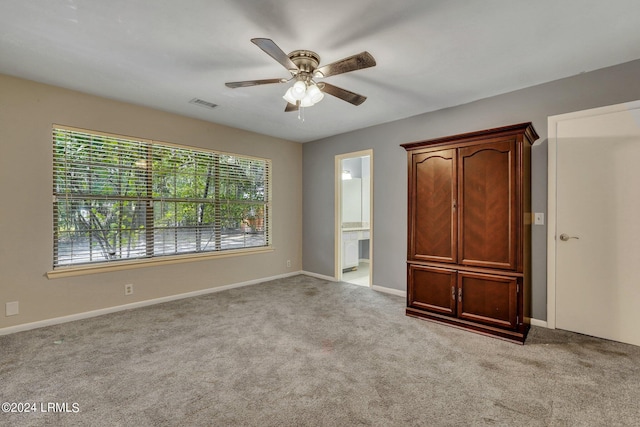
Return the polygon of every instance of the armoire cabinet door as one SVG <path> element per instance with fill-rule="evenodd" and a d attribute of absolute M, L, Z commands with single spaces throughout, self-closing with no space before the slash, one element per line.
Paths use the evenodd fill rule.
<path fill-rule="evenodd" d="M 517 325 L 517 298 L 518 278 L 465 272 L 458 272 L 458 290 L 459 294 L 458 305 L 458 317 L 468 320 L 506 328 L 515 329 Z"/>
<path fill-rule="evenodd" d="M 459 170 L 458 174 L 459 190 L 460 237 L 458 248 L 458 263 L 465 265 L 515 270 L 517 261 L 516 252 L 518 234 L 517 229 L 517 195 L 516 160 L 515 139 L 504 140 L 476 145 L 459 149 Z"/>
<path fill-rule="evenodd" d="M 412 192 L 409 220 L 410 234 L 409 259 L 452 263 L 456 261 L 457 253 L 457 221 L 454 206 L 457 192 L 456 187 L 456 150 L 446 150 L 415 153 L 412 157 L 412 168 L 410 188 Z"/>
<path fill-rule="evenodd" d="M 456 272 L 453 270 L 420 266 L 410 264 L 408 272 L 408 291 L 407 296 L 408 302 L 408 306 L 453 316 L 456 316 Z"/>

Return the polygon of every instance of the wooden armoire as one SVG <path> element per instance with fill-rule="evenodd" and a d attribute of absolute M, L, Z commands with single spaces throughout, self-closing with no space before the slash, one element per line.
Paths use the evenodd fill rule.
<path fill-rule="evenodd" d="M 531 146 L 538 137 L 530 122 L 401 145 L 408 152 L 408 205 L 407 314 L 524 344 L 530 324 L 531 262 Z"/>

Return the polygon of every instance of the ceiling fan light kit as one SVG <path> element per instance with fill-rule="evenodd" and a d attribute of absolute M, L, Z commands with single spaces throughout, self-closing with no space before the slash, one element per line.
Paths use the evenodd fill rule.
<path fill-rule="evenodd" d="M 299 107 L 309 107 L 314 105 L 319 102 L 324 98 L 324 94 L 316 84 L 312 82 L 310 83 L 305 83 L 304 81 L 298 80 L 293 86 L 288 89 L 283 97 L 288 103 L 295 105 L 299 105 Z"/>
<path fill-rule="evenodd" d="M 366 51 L 324 66 L 320 67 L 320 56 L 314 52 L 306 50 L 296 50 L 287 55 L 270 39 L 263 38 L 255 38 L 250 40 L 289 71 L 292 76 L 288 79 L 270 79 L 230 82 L 225 85 L 232 89 L 266 84 L 285 83 L 295 79 L 295 83 L 287 89 L 283 97 L 288 102 L 284 111 L 289 112 L 312 106 L 321 101 L 326 93 L 357 106 L 365 101 L 366 97 L 336 86 L 325 83 L 317 83 L 313 80 L 371 67 L 376 65 L 375 59 Z"/>

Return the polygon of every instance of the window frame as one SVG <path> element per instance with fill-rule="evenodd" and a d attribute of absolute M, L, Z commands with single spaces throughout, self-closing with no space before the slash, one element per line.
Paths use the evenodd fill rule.
<path fill-rule="evenodd" d="M 210 149 L 78 128 L 63 125 L 53 124 L 51 141 L 53 153 L 53 202 L 52 235 L 53 239 L 52 270 L 46 274 L 49 278 L 133 268 L 155 264 L 170 264 L 209 259 L 269 252 L 273 250 L 272 243 L 272 163 L 271 159 Z M 124 197 L 120 194 L 107 195 L 99 193 L 56 192 L 56 179 L 58 168 L 56 152 L 56 138 L 59 131 L 85 135 L 89 138 L 93 137 L 116 139 L 118 149 L 126 143 L 137 144 L 149 153 L 149 160 L 165 159 L 153 156 L 166 150 L 196 157 L 204 155 L 215 169 L 232 173 L 233 167 L 240 171 L 239 163 L 259 161 L 265 185 L 259 199 L 255 195 L 249 196 L 244 192 L 242 198 L 238 197 L 238 192 L 225 201 L 220 190 L 204 201 L 199 197 L 171 197 L 155 194 L 153 188 L 161 180 L 155 166 L 146 167 L 140 179 L 146 183 L 146 192 L 143 196 L 137 195 L 136 202 L 144 204 L 145 213 L 144 220 L 144 255 L 129 256 L 122 258 L 81 261 L 70 260 L 60 264 L 60 216 L 58 209 L 62 199 L 68 203 L 70 193 L 77 198 L 86 196 L 86 200 L 96 202 Z M 153 234 L 180 227 L 176 224 L 170 227 L 162 227 L 153 212 L 156 204 L 177 203 L 185 202 L 190 203 L 201 203 L 202 209 L 206 206 L 215 208 L 219 213 L 222 205 L 263 205 L 262 238 L 254 245 L 224 249 L 220 243 L 225 217 L 214 215 L 213 224 L 207 224 L 210 233 L 215 235 L 216 243 L 213 248 L 201 250 L 200 241 L 193 241 L 193 235 L 182 242 L 196 245 L 196 250 L 185 250 L 176 248 L 176 252 L 164 253 L 164 247 L 157 247 Z M 228 181 L 216 180 L 217 188 L 229 183 L 236 184 L 247 177 L 246 173 L 242 178 L 230 177 Z M 199 237 L 200 228 L 203 224 L 199 221 L 197 226 L 191 225 L 185 226 Z M 90 174 L 108 163 L 97 163 L 89 167 Z M 89 228 L 82 231 L 91 234 L 95 229 Z M 242 245 L 248 245 L 245 238 Z M 240 230 L 245 226 L 240 222 Z M 227 158 L 227 163 L 220 162 Z M 130 233 L 127 238 L 132 240 Z"/>

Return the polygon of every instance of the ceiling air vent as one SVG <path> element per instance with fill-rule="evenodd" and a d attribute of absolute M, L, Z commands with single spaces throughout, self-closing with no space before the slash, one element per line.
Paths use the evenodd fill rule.
<path fill-rule="evenodd" d="M 201 106 L 206 108 L 213 109 L 217 107 L 218 105 L 198 98 L 194 98 L 189 101 L 189 103 Z"/>

